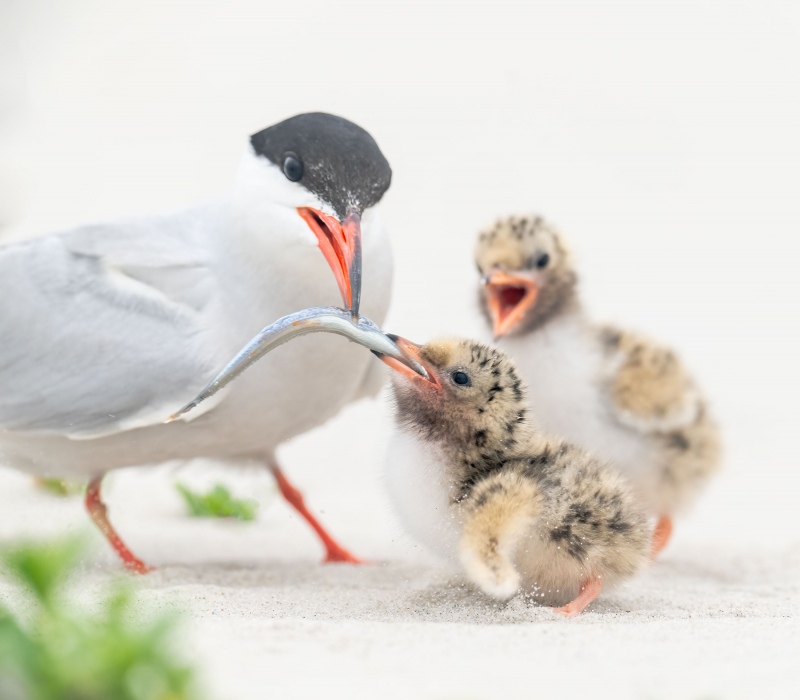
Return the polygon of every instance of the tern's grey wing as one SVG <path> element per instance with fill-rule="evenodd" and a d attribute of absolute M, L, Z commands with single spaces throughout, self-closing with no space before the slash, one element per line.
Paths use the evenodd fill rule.
<path fill-rule="evenodd" d="M 210 321 L 216 283 L 200 249 L 182 242 L 179 230 L 164 230 L 163 222 L 87 228 L 0 248 L 0 429 L 88 438 L 159 422 L 201 389 L 230 351 L 220 347 Z"/>

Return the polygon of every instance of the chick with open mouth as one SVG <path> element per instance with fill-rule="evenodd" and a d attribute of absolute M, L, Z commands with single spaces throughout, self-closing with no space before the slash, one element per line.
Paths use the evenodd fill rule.
<path fill-rule="evenodd" d="M 504 217 L 478 234 L 474 258 L 480 275 L 479 301 L 498 346 L 513 357 L 531 390 L 531 406 L 537 422 L 549 433 L 559 435 L 606 460 L 627 477 L 648 515 L 656 520 L 652 548 L 653 557 L 668 544 L 675 517 L 695 500 L 721 462 L 719 433 L 699 386 L 673 350 L 636 333 L 611 326 L 595 324 L 582 307 L 573 257 L 562 235 L 549 222 L 535 215 Z"/>

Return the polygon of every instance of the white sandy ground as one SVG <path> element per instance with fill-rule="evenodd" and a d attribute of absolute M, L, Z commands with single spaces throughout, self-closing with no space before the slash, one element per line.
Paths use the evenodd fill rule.
<path fill-rule="evenodd" d="M 277 497 L 268 477 L 256 470 L 226 469 L 201 461 L 188 467 L 119 472 L 108 481 L 107 496 L 113 520 L 134 550 L 159 570 L 139 581 L 142 610 L 181 608 L 185 614 L 179 648 L 197 665 L 211 700 L 314 697 L 456 699 L 535 698 L 740 699 L 800 697 L 797 639 L 800 634 L 800 547 L 795 532 L 769 533 L 756 522 L 742 528 L 741 510 L 725 507 L 724 501 L 735 501 L 736 479 L 723 480 L 694 518 L 683 524 L 663 558 L 638 578 L 606 594 L 580 617 L 568 622 L 528 600 L 497 604 L 464 585 L 463 579 L 420 552 L 397 532 L 371 459 L 379 453 L 381 435 L 373 435 L 353 457 L 347 474 L 337 478 L 330 467 L 342 460 L 306 462 L 316 440 L 307 437 L 286 449 L 285 462 L 304 466 L 293 471 L 336 534 L 372 564 L 362 567 L 318 564 L 319 548 L 307 529 Z M 80 498 L 61 499 L 34 489 L 26 476 L 1 471 L 0 540 L 55 534 L 86 528 Z M 177 479 L 200 487 L 223 478 L 239 494 L 259 498 L 260 516 L 252 525 L 188 519 L 171 485 Z M 97 547 L 81 581 L 79 598 L 90 605 L 104 584 L 120 573 L 120 567 L 95 533 Z M 323 444 L 347 423 L 375 410 L 375 404 L 363 403 L 315 435 Z M 730 529 L 731 537 L 703 536 L 704 523 Z M 2 583 L 0 599 L 9 595 L 9 585 Z"/>
<path fill-rule="evenodd" d="M 725 433 L 726 466 L 655 566 L 569 622 L 519 601 L 495 608 L 403 539 L 393 522 L 379 477 L 389 417 L 385 404 L 364 402 L 281 451 L 284 466 L 341 541 L 377 563 L 365 568 L 318 566 L 320 551 L 309 531 L 274 495 L 268 476 L 198 463 L 182 473 L 164 469 L 119 473 L 107 483 L 112 519 L 133 549 L 160 569 L 140 582 L 142 605 L 188 610 L 180 647 L 201 669 L 210 700 L 323 697 L 453 700 L 544 698 L 667 700 L 799 698 L 800 694 L 800 514 L 799 403 L 800 261 L 800 9 L 796 2 L 733 3 L 719 0 L 541 2 L 537 0 L 448 3 L 415 0 L 378 5 L 360 0 L 251 1 L 142 0 L 129 4 L 96 0 L 0 0 L 0 238 L 11 241 L 94 220 L 168 211 L 227 190 L 247 135 L 299 111 L 324 110 L 352 118 L 374 134 L 395 170 L 384 210 L 396 250 L 395 296 L 387 328 L 421 342 L 443 331 L 470 335 L 476 327 L 471 241 L 477 229 L 500 214 L 538 209 L 562 226 L 577 254 L 585 297 L 596 316 L 649 332 L 677 346 L 706 389 Z M 79 499 L 60 500 L 32 489 L 28 478 L 0 469 L 0 543 L 25 535 L 43 537 L 86 526 Z M 176 477 L 208 484 L 221 476 L 241 495 L 253 494 L 264 504 L 257 523 L 242 526 L 185 519 L 171 484 Z M 97 548 L 80 598 L 88 601 L 120 568 L 96 534 Z"/>

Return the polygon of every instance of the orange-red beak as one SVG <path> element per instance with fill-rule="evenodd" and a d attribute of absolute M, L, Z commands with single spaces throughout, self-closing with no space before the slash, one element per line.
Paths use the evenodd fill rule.
<path fill-rule="evenodd" d="M 413 380 L 424 382 L 433 386 L 437 389 L 441 387 L 434 371 L 422 358 L 420 352 L 421 346 L 416 344 L 411 341 L 399 336 L 392 334 L 386 334 L 398 347 L 407 356 L 423 366 L 427 373 L 427 378 L 423 377 L 412 369 L 396 359 L 386 355 L 379 355 L 380 359 L 390 367 L 406 377 Z"/>
<path fill-rule="evenodd" d="M 335 277 L 346 309 L 351 310 L 354 317 L 358 317 L 360 302 L 362 264 L 361 253 L 361 231 L 359 214 L 353 211 L 349 212 L 342 223 L 335 218 L 310 207 L 298 207 L 297 211 L 318 239 L 319 246 Z"/>
<path fill-rule="evenodd" d="M 522 276 L 510 275 L 501 271 L 494 271 L 488 277 L 485 282 L 488 306 L 492 317 L 495 337 L 499 337 L 511 331 L 522 319 L 526 313 L 534 304 L 538 294 L 538 286 L 530 279 Z"/>

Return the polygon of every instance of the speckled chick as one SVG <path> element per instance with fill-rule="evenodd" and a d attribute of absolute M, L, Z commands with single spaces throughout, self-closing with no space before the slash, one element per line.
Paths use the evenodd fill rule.
<path fill-rule="evenodd" d="M 392 377 L 398 429 L 392 440 L 387 461 L 387 478 L 391 497 L 411 534 L 438 553 L 460 561 L 469 579 L 488 595 L 504 601 L 522 590 L 544 604 L 565 604 L 556 610 L 569 617 L 578 614 L 600 593 L 601 587 L 635 574 L 647 561 L 650 535 L 645 515 L 636 504 L 623 477 L 590 454 L 563 441 L 542 439 L 528 414 L 525 388 L 512 362 L 502 352 L 475 341 L 444 339 L 419 347 L 399 337 L 401 349 L 424 365 L 430 377 L 426 380 L 392 360 L 384 360 L 398 371 Z"/>
<path fill-rule="evenodd" d="M 658 519 L 653 538 L 653 556 L 665 547 L 672 530 L 672 517 L 688 505 L 718 468 L 720 449 L 718 432 L 698 387 L 674 352 L 639 335 L 616 328 L 593 324 L 582 310 L 577 290 L 577 277 L 569 250 L 556 229 L 541 218 L 533 215 L 503 218 L 479 235 L 474 255 L 481 278 L 479 303 L 491 324 L 497 344 L 513 357 L 526 381 L 533 389 L 531 401 L 535 417 L 545 431 L 561 436 L 615 465 L 629 480 L 649 515 Z"/>

